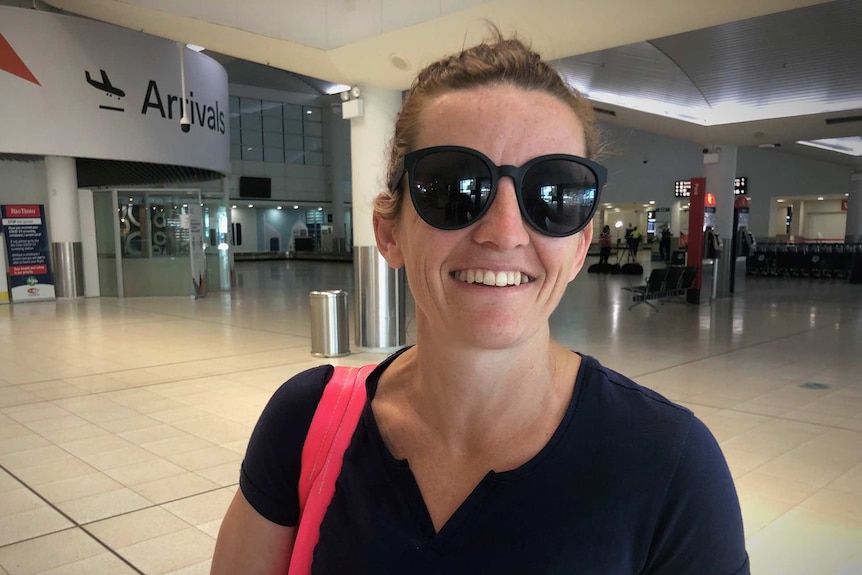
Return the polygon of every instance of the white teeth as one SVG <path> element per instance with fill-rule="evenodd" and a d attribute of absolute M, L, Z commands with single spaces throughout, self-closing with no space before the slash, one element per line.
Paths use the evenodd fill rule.
<path fill-rule="evenodd" d="M 456 272 L 452 275 L 461 281 L 468 283 L 474 283 L 498 287 L 513 286 L 517 286 L 523 283 L 528 283 L 530 280 L 529 276 L 524 273 L 517 271 L 495 271 L 480 269 L 469 269 Z"/>

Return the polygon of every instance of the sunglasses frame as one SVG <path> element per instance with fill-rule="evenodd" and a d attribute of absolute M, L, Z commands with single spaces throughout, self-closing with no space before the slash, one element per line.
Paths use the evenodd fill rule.
<path fill-rule="evenodd" d="M 408 182 L 408 192 L 418 215 L 430 226 L 442 230 L 456 230 L 468 227 L 476 222 L 486 214 L 496 196 L 500 181 L 504 177 L 510 177 L 513 181 L 517 200 L 522 217 L 533 229 L 546 236 L 553 237 L 566 237 L 576 234 L 585 228 L 593 218 L 600 202 L 601 192 L 607 178 L 607 168 L 591 160 L 579 156 L 566 154 L 553 154 L 540 156 L 532 159 L 520 166 L 505 165 L 499 166 L 484 154 L 472 148 L 460 146 L 435 146 L 408 152 L 402 159 L 393 182 L 397 189 L 406 173 Z M 463 225 L 441 226 L 429 221 L 419 208 L 413 184 L 415 167 L 424 157 L 443 152 L 460 152 L 477 158 L 487 166 L 491 179 L 491 183 L 488 201 L 474 218 Z M 563 233 L 554 233 L 541 228 L 528 216 L 523 197 L 523 180 L 528 171 L 538 163 L 552 160 L 564 160 L 578 164 L 588 169 L 596 177 L 596 189 L 595 200 L 588 215 L 580 225 L 573 230 Z"/>

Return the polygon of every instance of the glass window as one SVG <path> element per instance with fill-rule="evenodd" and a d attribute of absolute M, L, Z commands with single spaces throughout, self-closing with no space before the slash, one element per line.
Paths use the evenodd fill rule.
<path fill-rule="evenodd" d="M 283 136 L 279 133 L 263 132 L 263 143 L 264 147 L 269 147 L 282 149 L 284 144 Z"/>
<path fill-rule="evenodd" d="M 309 165 L 323 165 L 323 154 L 319 152 L 306 152 L 305 157 L 305 163 Z"/>
<path fill-rule="evenodd" d="M 323 148 L 322 142 L 322 138 L 312 137 L 304 137 L 304 147 L 305 151 L 310 152 L 321 152 Z"/>
<path fill-rule="evenodd" d="M 263 116 L 263 131 L 266 132 L 281 134 L 283 133 L 283 126 L 281 117 Z"/>
<path fill-rule="evenodd" d="M 301 120 L 292 120 L 284 119 L 284 128 L 283 133 L 288 134 L 302 136 L 303 134 L 303 124 Z"/>
<path fill-rule="evenodd" d="M 304 135 L 307 136 L 322 137 L 322 123 L 307 122 L 304 126 Z"/>
<path fill-rule="evenodd" d="M 285 120 L 297 120 L 301 121 L 303 117 L 302 106 L 298 105 L 288 104 L 283 104 L 283 116 Z"/>
<path fill-rule="evenodd" d="M 318 123 L 322 122 L 322 116 L 320 107 L 308 106 L 303 106 L 303 117 L 306 122 L 316 122 Z"/>
<path fill-rule="evenodd" d="M 263 150 L 264 162 L 283 163 L 284 161 L 284 150 L 280 147 L 276 148 L 272 147 L 264 147 Z"/>

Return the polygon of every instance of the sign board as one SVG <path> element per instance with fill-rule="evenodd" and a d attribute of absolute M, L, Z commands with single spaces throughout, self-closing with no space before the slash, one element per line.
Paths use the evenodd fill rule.
<path fill-rule="evenodd" d="M 49 258 L 50 250 L 43 205 L 0 205 L 0 221 L 3 231 L 12 301 L 16 303 L 55 299 L 55 293 Z"/>
<path fill-rule="evenodd" d="M 182 95 L 179 48 L 176 42 L 96 21 L 36 10 L 0 6 L 0 148 L 5 153 L 81 157 L 187 166 L 230 173 L 230 128 L 227 73 L 222 66 L 208 56 L 183 49 L 186 93 Z M 182 97 L 187 100 L 187 111 L 191 126 L 185 133 L 180 126 Z"/>
<path fill-rule="evenodd" d="M 191 263 L 192 295 L 195 299 L 205 296 L 207 291 L 206 278 L 206 258 L 205 253 L 202 209 L 199 203 L 191 202 L 188 207 L 188 214 L 187 223 L 183 223 L 189 226 L 189 249 Z"/>

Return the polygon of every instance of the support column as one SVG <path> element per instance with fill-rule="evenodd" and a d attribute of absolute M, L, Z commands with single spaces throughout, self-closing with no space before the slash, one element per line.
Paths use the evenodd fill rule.
<path fill-rule="evenodd" d="M 714 231 L 719 237 L 722 243 L 722 252 L 717 260 L 716 297 L 730 297 L 730 268 L 734 265 L 731 247 L 733 232 L 734 187 L 736 175 L 737 153 L 737 147 L 722 145 L 716 154 L 705 154 L 703 174 L 706 180 L 706 188 L 708 193 L 712 193 L 716 200 L 716 214 Z M 710 161 L 706 163 L 709 155 Z M 696 233 L 695 229 L 690 232 Z"/>
<path fill-rule="evenodd" d="M 401 92 L 392 90 L 362 87 L 362 104 L 358 113 L 351 116 L 351 155 L 354 261 L 354 303 L 356 315 L 356 343 L 358 348 L 368 351 L 392 351 L 406 344 L 405 316 L 405 277 L 403 269 L 395 270 L 389 267 L 377 249 L 372 224 L 372 203 L 385 179 L 387 145 L 392 136 L 395 118 L 401 106 Z"/>
<path fill-rule="evenodd" d="M 858 170 L 851 173 L 850 184 L 847 202 L 847 212 L 845 234 L 845 244 L 858 243 L 862 243 L 862 170 Z"/>
<path fill-rule="evenodd" d="M 78 205 L 77 178 L 75 159 L 70 157 L 46 156 L 45 161 L 48 196 L 48 224 L 51 241 L 52 260 L 56 294 L 57 298 L 76 298 L 84 296 L 84 279 L 83 256 L 80 227 L 80 218 Z"/>

